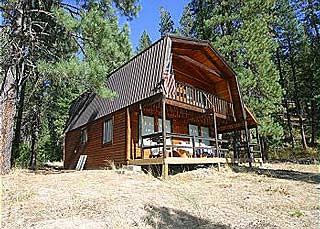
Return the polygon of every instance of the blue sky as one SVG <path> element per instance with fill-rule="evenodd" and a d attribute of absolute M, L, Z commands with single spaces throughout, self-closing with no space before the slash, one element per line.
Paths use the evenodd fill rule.
<path fill-rule="evenodd" d="M 159 28 L 160 14 L 159 10 L 162 5 L 167 11 L 169 11 L 175 23 L 175 27 L 179 25 L 179 21 L 183 11 L 184 6 L 191 0 L 141 0 L 140 3 L 142 7 L 139 13 L 138 17 L 128 22 L 130 26 L 130 36 L 132 43 L 133 48 L 135 51 L 139 39 L 144 29 L 147 31 L 150 37 L 153 42 L 160 38 Z M 123 24 L 127 20 L 124 18 L 120 18 L 120 23 Z"/>

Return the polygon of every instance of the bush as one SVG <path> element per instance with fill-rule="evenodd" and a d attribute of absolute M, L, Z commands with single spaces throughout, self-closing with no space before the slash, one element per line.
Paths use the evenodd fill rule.
<path fill-rule="evenodd" d="M 301 147 L 297 147 L 293 148 L 289 147 L 277 147 L 272 150 L 269 154 L 269 159 L 272 160 L 290 161 L 294 162 L 305 163 L 315 163 L 319 162 L 319 153 L 317 149 L 315 148 L 310 148 L 304 149 Z"/>

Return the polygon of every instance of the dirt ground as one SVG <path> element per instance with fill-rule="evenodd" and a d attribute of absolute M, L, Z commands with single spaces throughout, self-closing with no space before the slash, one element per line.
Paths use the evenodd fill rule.
<path fill-rule="evenodd" d="M 15 170 L 12 174 L 2 177 L 2 199 L 1 222 L 2 228 L 145 228 L 319 228 L 319 165 L 273 164 L 266 164 L 260 168 L 250 169 L 246 167 L 225 167 L 219 172 L 214 168 L 195 170 L 170 176 L 168 180 L 164 181 L 145 173 L 121 174 L 108 170 L 75 172 L 71 171 L 49 172 L 41 172 L 35 173 L 22 170 Z"/>

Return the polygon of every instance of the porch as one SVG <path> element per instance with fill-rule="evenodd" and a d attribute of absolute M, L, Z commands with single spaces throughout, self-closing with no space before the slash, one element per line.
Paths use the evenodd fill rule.
<path fill-rule="evenodd" d="M 206 164 L 218 164 L 248 162 L 249 159 L 241 158 L 236 154 L 233 146 L 232 137 L 219 131 L 219 128 L 225 125 L 229 125 L 235 122 L 235 115 L 234 108 L 232 103 L 213 94 L 203 90 L 181 82 L 176 82 L 176 95 L 165 98 L 160 94 L 127 109 L 127 140 L 131 143 L 127 151 L 127 163 L 131 165 L 163 165 L 163 170 L 166 175 L 169 165 Z M 259 156 L 251 162 L 261 163 L 262 159 Z"/>

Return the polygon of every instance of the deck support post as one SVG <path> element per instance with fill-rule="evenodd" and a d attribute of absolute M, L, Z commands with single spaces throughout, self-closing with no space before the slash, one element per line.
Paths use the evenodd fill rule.
<path fill-rule="evenodd" d="M 236 131 L 233 131 L 233 145 L 232 143 L 233 147 L 233 157 L 234 161 L 233 159 L 234 163 L 235 161 L 239 161 L 239 159 L 237 147 L 236 140 L 237 142 L 237 135 Z"/>
<path fill-rule="evenodd" d="M 213 117 L 214 121 L 214 125 L 215 139 L 215 143 L 216 151 L 219 158 L 220 156 L 220 152 L 218 148 L 218 138 L 217 123 L 216 114 L 214 111 Z"/>
<path fill-rule="evenodd" d="M 249 166 L 251 169 L 252 165 L 252 156 L 250 151 L 249 140 L 249 132 L 247 122 L 246 115 L 244 115 L 244 121 L 245 137 L 245 149 L 247 153 L 249 162 Z"/>
<path fill-rule="evenodd" d="M 166 160 L 166 159 L 163 160 L 162 169 L 162 179 L 164 179 L 164 180 L 168 178 L 169 172 L 169 165 L 167 161 Z"/>
<path fill-rule="evenodd" d="M 163 148 L 163 156 L 162 173 L 162 178 L 165 179 L 168 177 L 168 163 L 166 161 L 167 154 L 166 153 L 166 98 L 164 94 L 162 97 L 162 130 Z"/>
<path fill-rule="evenodd" d="M 139 106 L 140 112 L 140 122 L 139 129 L 140 137 L 139 135 L 140 139 L 139 138 L 140 142 L 140 146 L 139 144 L 140 149 L 141 159 L 144 159 L 143 140 L 142 138 L 143 134 L 143 124 L 144 120 L 143 119 L 143 114 L 142 105 L 140 102 Z"/>
<path fill-rule="evenodd" d="M 260 138 L 258 128 L 258 126 L 256 126 L 255 130 L 256 128 L 256 134 L 257 144 L 259 147 L 260 154 L 260 158 L 262 158 L 262 152 Z M 263 160 L 261 160 L 260 165 L 261 167 L 263 164 Z"/>

